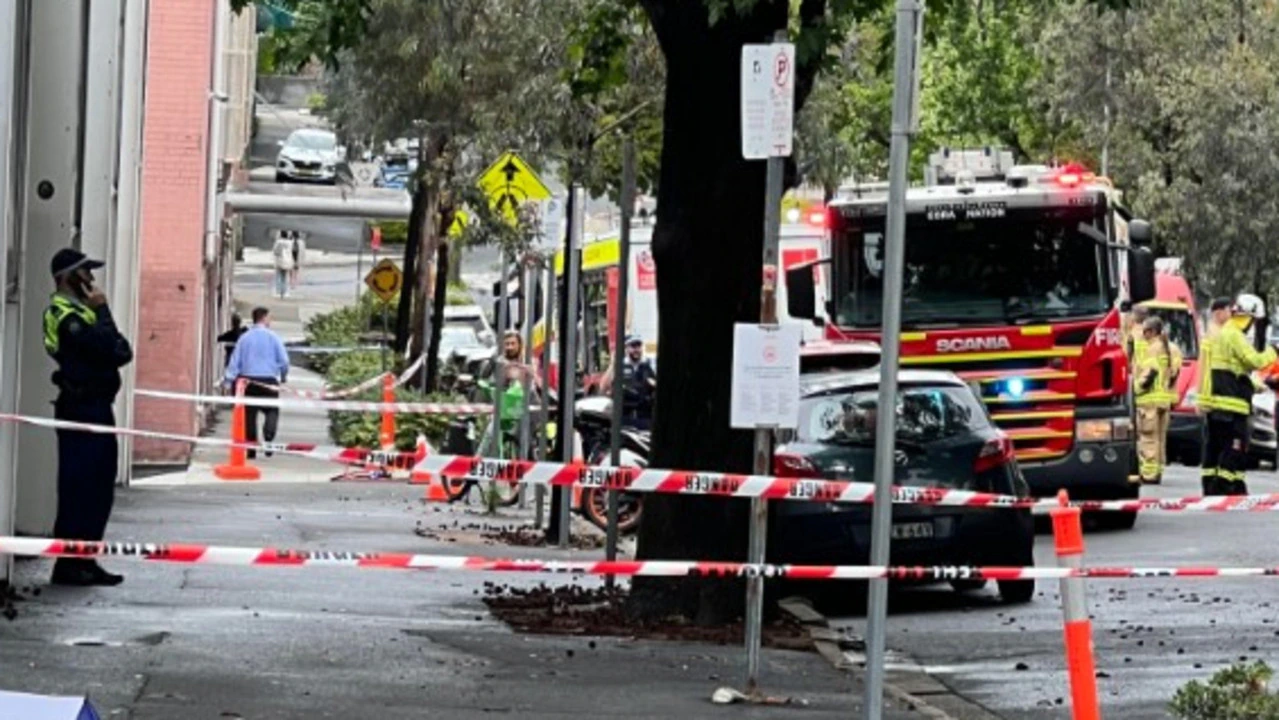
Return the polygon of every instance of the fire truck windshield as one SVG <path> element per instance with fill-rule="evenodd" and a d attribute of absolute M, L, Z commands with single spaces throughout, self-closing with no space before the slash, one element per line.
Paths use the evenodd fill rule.
<path fill-rule="evenodd" d="M 909 326 L 1018 323 L 1100 315 L 1110 310 L 1109 252 L 1077 229 L 1082 217 L 1079 212 L 1054 212 L 1050 215 L 1042 210 L 1013 211 L 998 219 L 934 221 L 912 214 L 908 221 L 903 282 L 902 321 Z M 880 219 L 862 221 L 834 236 L 836 323 L 846 327 L 878 326 L 881 322 L 884 220 Z"/>

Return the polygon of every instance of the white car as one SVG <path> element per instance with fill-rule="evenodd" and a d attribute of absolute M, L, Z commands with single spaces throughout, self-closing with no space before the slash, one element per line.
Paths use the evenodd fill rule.
<path fill-rule="evenodd" d="M 275 169 L 277 182 L 306 181 L 327 184 L 336 184 L 337 165 L 342 161 L 343 149 L 338 144 L 336 135 L 331 131 L 312 128 L 293 130 L 286 140 L 281 141 Z"/>

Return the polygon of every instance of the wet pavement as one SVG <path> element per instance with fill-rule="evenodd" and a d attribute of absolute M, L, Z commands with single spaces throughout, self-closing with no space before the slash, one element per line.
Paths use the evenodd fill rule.
<path fill-rule="evenodd" d="M 1177 688 L 1194 679 L 1207 679 L 1213 672 L 1240 660 L 1279 661 L 1279 578 L 1244 579 L 1160 579 L 1088 581 L 1088 601 L 1093 620 L 1098 684 L 1103 714 L 1128 720 L 1169 717 L 1166 707 Z M 890 662 L 901 670 L 927 673 L 967 698 L 1006 718 L 1047 719 L 1070 718 L 1062 634 L 1062 614 L 1057 581 L 1041 581 L 1033 604 L 1007 607 L 998 604 L 994 588 L 964 596 L 944 587 L 894 592 L 888 629 L 888 646 L 898 654 Z M 1275 513 L 1151 513 L 1142 514 L 1134 531 L 1087 533 L 1085 563 L 1096 566 L 1279 566 Z M 1197 469 L 1172 466 L 1161 486 L 1145 488 L 1144 496 L 1180 497 L 1199 494 Z M 1248 474 L 1251 492 L 1279 492 L 1279 479 L 1273 471 L 1253 471 Z M 1055 565 L 1051 535 L 1037 537 L 1036 564 Z M 862 634 L 865 620 L 857 616 L 832 619 L 833 626 Z"/>
<path fill-rule="evenodd" d="M 28 599 L 17 603 L 18 618 L 0 625 L 0 688 L 50 694 L 88 693 L 105 717 L 143 719 L 302 718 L 474 718 L 503 714 L 531 718 L 578 717 L 849 717 L 857 709 L 859 678 L 835 670 L 818 654 L 766 649 L 763 658 L 763 684 L 770 693 L 804 698 L 808 707 L 718 707 L 708 701 L 716 687 L 738 685 L 744 662 L 740 647 L 627 639 L 517 635 L 491 618 L 481 599 L 486 579 L 508 583 L 571 582 L 563 577 L 377 570 L 190 566 L 108 560 L 103 564 L 127 576 L 119 588 L 70 589 L 48 587 L 49 560 L 26 560 L 18 563 L 16 586 Z M 506 548 L 454 538 L 429 539 L 413 534 L 416 525 L 493 522 L 460 506 L 422 505 L 420 485 L 224 483 L 199 485 L 139 486 L 121 491 L 108 538 L 123 541 L 164 541 L 337 550 L 368 550 L 531 557 L 596 558 L 602 553 L 541 548 Z M 914 717 L 897 707 L 890 718 Z"/>

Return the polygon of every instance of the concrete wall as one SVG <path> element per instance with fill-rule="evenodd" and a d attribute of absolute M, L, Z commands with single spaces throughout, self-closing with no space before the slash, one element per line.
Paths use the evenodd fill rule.
<path fill-rule="evenodd" d="M 308 76 L 276 76 L 259 75 L 256 80 L 257 91 L 261 100 L 288 108 L 300 108 L 307 107 L 307 100 L 310 95 L 319 91 L 319 78 Z"/>
<path fill-rule="evenodd" d="M 208 276 L 204 260 L 204 230 L 207 178 L 206 173 L 214 0 L 152 0 L 150 9 L 142 186 L 139 332 L 135 340 L 138 387 L 192 393 L 203 391 L 201 347 L 207 328 Z M 194 435 L 199 427 L 197 411 L 192 403 L 138 398 L 134 425 L 139 428 Z M 142 439 L 135 444 L 134 459 L 140 462 L 183 462 L 189 457 L 187 446 Z"/>

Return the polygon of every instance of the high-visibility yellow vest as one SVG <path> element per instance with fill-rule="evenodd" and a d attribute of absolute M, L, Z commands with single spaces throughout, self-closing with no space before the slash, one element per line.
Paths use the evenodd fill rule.
<path fill-rule="evenodd" d="M 1252 347 L 1237 324 L 1231 322 L 1211 330 L 1204 343 L 1204 351 L 1201 358 L 1201 384 L 1199 405 L 1202 409 L 1246 415 L 1251 414 L 1251 398 L 1256 388 L 1250 373 L 1276 361 L 1276 353 L 1273 347 L 1259 353 Z"/>
<path fill-rule="evenodd" d="M 54 294 L 51 298 L 50 305 L 45 311 L 43 318 L 44 334 L 44 344 L 50 356 L 56 356 L 60 348 L 60 338 L 59 329 L 63 321 L 71 315 L 78 315 L 86 325 L 92 325 L 96 323 L 97 315 L 93 309 L 61 294 Z"/>
<path fill-rule="evenodd" d="M 1161 338 L 1145 345 L 1140 362 L 1134 375 L 1134 391 L 1137 405 L 1147 407 L 1170 408 L 1176 401 L 1176 394 L 1171 388 L 1171 375 L 1172 355 L 1166 343 Z"/>

